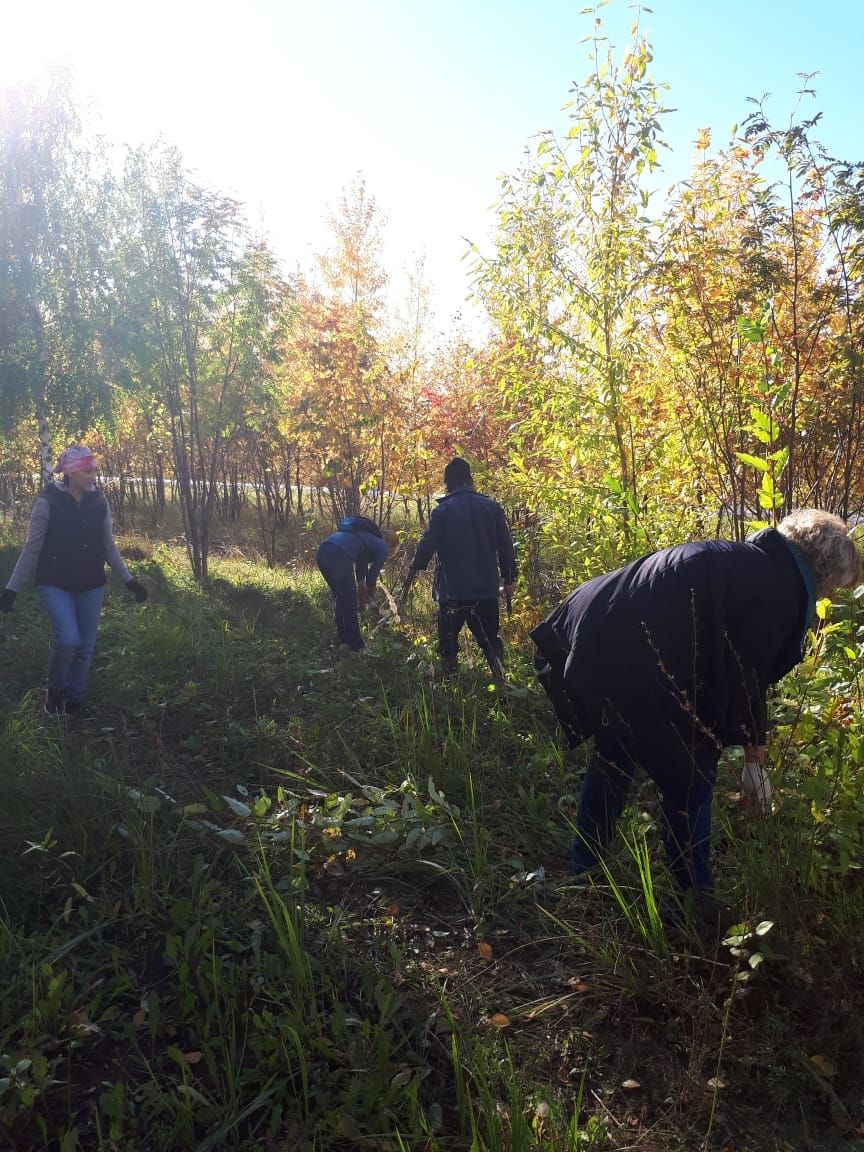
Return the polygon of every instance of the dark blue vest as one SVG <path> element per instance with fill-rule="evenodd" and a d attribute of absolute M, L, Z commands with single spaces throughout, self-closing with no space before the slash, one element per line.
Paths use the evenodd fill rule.
<path fill-rule="evenodd" d="M 106 582 L 103 528 L 107 512 L 107 502 L 100 492 L 86 492 L 80 502 L 53 485 L 41 493 L 50 506 L 50 519 L 37 564 L 35 584 L 57 587 L 76 593 L 103 586 Z"/>

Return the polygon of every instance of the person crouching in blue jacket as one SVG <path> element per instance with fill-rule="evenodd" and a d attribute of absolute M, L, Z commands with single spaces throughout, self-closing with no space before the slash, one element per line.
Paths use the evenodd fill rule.
<path fill-rule="evenodd" d="M 324 540 L 317 551 L 316 562 L 335 599 L 335 616 L 339 643 L 355 651 L 363 650 L 364 644 L 360 629 L 359 613 L 369 602 L 379 575 L 388 555 L 389 545 L 395 542 L 395 534 L 387 530 L 383 532 L 374 521 L 362 516 L 348 516 L 341 521 L 334 532 Z"/>
<path fill-rule="evenodd" d="M 502 508 L 497 502 L 476 492 L 468 462 L 456 456 L 444 469 L 445 495 L 439 498 L 410 566 L 406 591 L 418 572 L 425 569 L 435 554 L 437 559 L 433 593 L 438 605 L 437 617 L 439 649 L 445 678 L 455 676 L 458 666 L 458 635 L 466 622 L 486 658 L 496 682 L 503 682 L 503 645 L 499 633 L 499 571 L 508 599 L 515 588 L 517 571 L 513 542 Z"/>
<path fill-rule="evenodd" d="M 572 748 L 591 736 L 595 743 L 584 781 L 570 861 L 574 875 L 592 871 L 609 845 L 638 765 L 653 779 L 661 792 L 665 843 L 672 874 L 681 891 L 695 890 L 697 901 L 710 908 L 713 888 L 710 854 L 711 804 L 719 757 L 724 746 L 743 745 L 749 766 L 764 766 L 767 719 L 767 689 L 799 663 L 817 599 L 860 581 L 861 558 L 843 520 L 819 510 L 800 510 L 743 543 L 713 540 L 675 546 L 646 556 L 578 587 L 531 634 L 536 647 L 535 667 Z"/>

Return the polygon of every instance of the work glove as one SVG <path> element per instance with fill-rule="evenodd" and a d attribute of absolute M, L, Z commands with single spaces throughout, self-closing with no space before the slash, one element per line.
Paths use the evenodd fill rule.
<path fill-rule="evenodd" d="M 769 807 L 772 795 L 772 787 L 770 778 L 763 766 L 753 761 L 745 761 L 742 773 L 742 788 L 745 794 L 754 798 L 764 807 Z"/>
<path fill-rule="evenodd" d="M 0 612 L 8 613 L 12 610 L 17 593 L 13 590 L 7 588 L 0 593 Z"/>
<path fill-rule="evenodd" d="M 148 598 L 148 593 L 146 588 L 133 578 L 125 583 L 126 589 L 134 596 L 137 603 L 144 603 Z"/>

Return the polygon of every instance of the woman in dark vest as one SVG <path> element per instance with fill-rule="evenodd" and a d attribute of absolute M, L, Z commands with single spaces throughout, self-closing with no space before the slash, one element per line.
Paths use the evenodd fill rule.
<path fill-rule="evenodd" d="M 109 563 L 139 604 L 147 599 L 147 590 L 132 578 L 114 542 L 108 501 L 95 487 L 96 459 L 87 447 L 72 445 L 61 454 L 54 471 L 62 474 L 62 483 L 51 483 L 37 499 L 30 517 L 26 541 L 10 579 L 0 597 L 0 611 L 11 612 L 17 593 L 35 571 L 36 588 L 54 631 L 44 705 L 45 712 L 54 715 L 81 713 L 106 585 L 105 562 Z"/>

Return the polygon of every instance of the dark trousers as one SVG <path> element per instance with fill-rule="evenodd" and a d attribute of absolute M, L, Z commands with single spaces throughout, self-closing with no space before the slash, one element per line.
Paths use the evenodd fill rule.
<path fill-rule="evenodd" d="M 643 757 L 642 766 L 660 788 L 662 801 L 662 829 L 670 870 L 680 890 L 714 891 L 710 856 L 711 816 L 713 783 L 682 790 L 680 780 L 671 781 L 669 765 L 654 763 Z M 609 844 L 628 797 L 635 765 L 621 765 L 622 758 L 619 753 L 611 760 L 595 749 L 586 771 L 577 819 L 577 834 L 571 849 L 571 870 L 576 874 L 597 866 L 599 857 Z M 664 776 L 668 786 L 664 788 Z"/>
<path fill-rule="evenodd" d="M 711 807 L 720 749 L 709 737 L 684 731 L 665 717 L 658 717 L 655 730 L 637 738 L 625 722 L 610 709 L 587 707 L 577 711 L 565 690 L 563 666 L 547 662 L 539 653 L 534 666 L 572 748 L 593 733 L 596 742 L 585 776 L 577 817 L 577 835 L 571 847 L 571 871 L 577 874 L 594 868 L 610 843 L 629 794 L 637 764 L 655 781 L 661 793 L 663 835 L 671 873 L 680 889 L 714 890 L 710 858 Z M 584 712 L 586 733 L 579 728 Z"/>
<path fill-rule="evenodd" d="M 559 723 L 566 734 L 569 748 L 576 748 L 586 739 L 567 693 L 563 673 L 563 663 L 551 663 L 537 651 L 534 661 L 535 672 L 552 705 Z"/>
<path fill-rule="evenodd" d="M 364 645 L 360 630 L 359 618 L 358 595 L 354 562 L 348 554 L 336 544 L 325 540 L 319 547 L 316 557 L 318 568 L 329 587 L 335 599 L 335 613 L 336 625 L 339 642 L 347 645 L 355 651 L 362 649 Z"/>
<path fill-rule="evenodd" d="M 438 629 L 439 651 L 445 672 L 455 672 L 458 656 L 458 636 L 463 626 L 467 623 L 495 676 L 500 675 L 503 659 L 503 644 L 499 635 L 499 600 L 495 597 L 475 599 L 448 599 L 439 602 L 437 619 Z"/>

